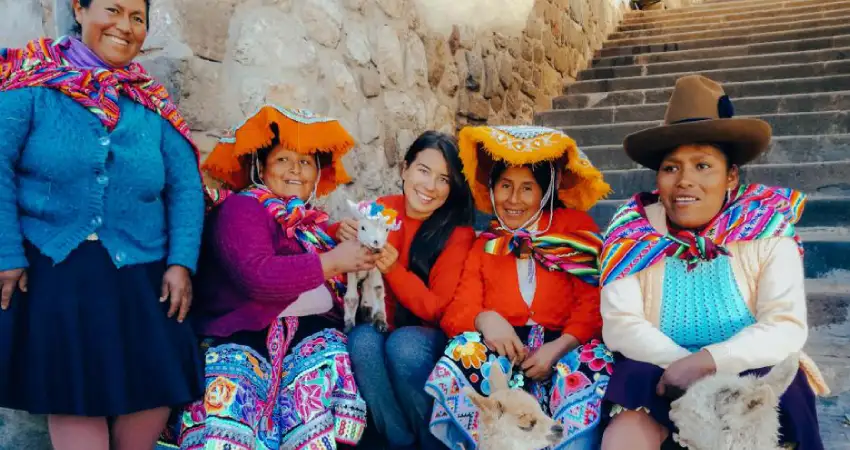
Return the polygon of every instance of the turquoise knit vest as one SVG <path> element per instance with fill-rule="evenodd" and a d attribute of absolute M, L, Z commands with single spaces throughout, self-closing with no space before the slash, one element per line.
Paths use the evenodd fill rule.
<path fill-rule="evenodd" d="M 706 346 L 728 340 L 744 328 L 757 322 L 744 301 L 734 277 L 728 256 L 720 256 L 712 260 L 700 262 L 692 271 L 688 272 L 686 261 L 676 258 L 666 258 L 660 321 L 660 330 L 679 345 L 695 353 Z"/>

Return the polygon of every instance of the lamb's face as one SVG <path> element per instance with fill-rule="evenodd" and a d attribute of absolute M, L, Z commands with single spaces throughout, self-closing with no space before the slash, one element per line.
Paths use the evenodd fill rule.
<path fill-rule="evenodd" d="M 492 429 L 499 429 L 499 437 L 508 442 L 523 443 L 523 448 L 534 449 L 539 449 L 555 445 L 563 439 L 563 427 L 544 413 L 536 399 L 528 393 L 519 389 L 510 389 L 496 392 L 490 396 L 492 408 L 487 417 L 482 418 L 482 420 L 490 420 Z"/>
<path fill-rule="evenodd" d="M 754 380 L 750 377 L 724 376 L 718 375 L 701 380 L 690 387 L 684 396 L 672 403 L 669 416 L 679 429 L 676 439 L 681 445 L 692 450 L 714 450 L 724 448 L 721 443 L 724 435 L 728 435 L 732 428 L 745 425 L 741 422 L 743 417 L 752 412 L 746 409 L 759 406 L 746 401 L 747 394 L 756 388 Z"/>
<path fill-rule="evenodd" d="M 385 221 L 381 219 L 375 220 L 376 219 L 361 218 L 358 223 L 359 227 L 358 234 L 358 240 L 365 246 L 376 252 L 383 248 L 387 241 L 387 238 L 390 230 Z"/>
<path fill-rule="evenodd" d="M 480 439 L 483 448 L 490 449 L 494 448 L 505 449 L 521 448 L 526 449 L 538 449 L 555 445 L 563 439 L 563 427 L 543 412 L 539 403 L 532 395 L 520 389 L 509 389 L 507 380 L 510 376 L 503 372 L 500 363 L 491 368 L 489 380 L 492 391 L 488 397 L 484 397 L 468 386 L 462 388 L 470 400 L 479 409 L 481 422 Z"/>
<path fill-rule="evenodd" d="M 670 418 L 680 430 L 674 438 L 679 444 L 691 450 L 767 450 L 777 448 L 779 424 L 777 407 L 781 396 L 793 381 L 799 369 L 798 355 L 792 354 L 763 377 L 718 374 L 703 379 L 693 384 L 681 398 L 671 404 Z"/>

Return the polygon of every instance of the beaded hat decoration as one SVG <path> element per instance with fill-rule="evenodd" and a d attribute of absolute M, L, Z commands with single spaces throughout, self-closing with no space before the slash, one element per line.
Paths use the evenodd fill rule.
<path fill-rule="evenodd" d="M 464 174 L 469 185 L 477 208 L 486 213 L 493 213 L 490 195 L 490 176 L 492 168 L 497 161 L 503 161 L 509 165 L 516 166 L 539 163 L 552 163 L 556 169 L 557 189 L 557 196 L 566 206 L 585 212 L 610 193 L 611 188 L 603 179 L 601 172 L 595 168 L 585 154 L 579 150 L 574 140 L 564 133 L 547 127 L 531 126 L 476 126 L 463 128 L 459 134 L 458 141 Z M 547 187 L 541 186 L 545 191 Z"/>

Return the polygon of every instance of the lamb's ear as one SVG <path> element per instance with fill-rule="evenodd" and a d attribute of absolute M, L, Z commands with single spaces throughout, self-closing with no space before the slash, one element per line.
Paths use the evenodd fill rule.
<path fill-rule="evenodd" d="M 501 416 L 503 412 L 503 408 L 500 402 L 489 397 L 485 397 L 476 392 L 471 386 L 464 386 L 463 391 L 470 400 L 479 410 L 484 418 L 488 419 L 491 418 L 497 418 Z"/>
<path fill-rule="evenodd" d="M 359 208 L 359 204 L 354 202 L 349 199 L 347 199 L 347 204 L 348 202 L 349 209 L 355 219 L 360 220 L 362 217 L 362 215 Z"/>
<path fill-rule="evenodd" d="M 792 353 L 784 360 L 772 368 L 769 373 L 760 379 L 763 384 L 769 386 L 777 397 L 781 396 L 788 388 L 796 376 L 799 370 L 799 353 Z"/>
<path fill-rule="evenodd" d="M 502 367 L 498 359 L 491 364 L 489 379 L 491 390 L 491 394 L 499 391 L 500 390 L 508 390 L 508 380 L 507 375 L 503 372 Z"/>
<path fill-rule="evenodd" d="M 757 384 L 741 395 L 741 400 L 746 407 L 745 414 L 749 414 L 757 411 L 765 407 L 774 407 L 778 401 L 778 396 L 768 384 Z"/>
<path fill-rule="evenodd" d="M 489 398 L 481 395 L 470 386 L 466 386 L 463 388 L 463 392 L 478 409 L 483 411 L 488 410 L 493 406 L 493 401 Z"/>

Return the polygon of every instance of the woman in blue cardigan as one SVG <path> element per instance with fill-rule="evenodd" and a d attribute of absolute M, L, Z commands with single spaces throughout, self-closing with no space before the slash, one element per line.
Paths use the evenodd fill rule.
<path fill-rule="evenodd" d="M 134 61 L 147 35 L 149 0 L 73 0 L 75 17 L 80 26 L 80 38 L 32 41 L 23 49 L 0 49 L 0 295 L 0 406 L 47 415 L 51 439 L 56 450 L 151 449 L 167 419 L 169 406 L 191 402 L 203 393 L 203 373 L 196 342 L 186 318 L 192 299 L 190 276 L 197 263 L 204 210 L 203 190 L 195 152 L 187 127 L 167 93 Z"/>

